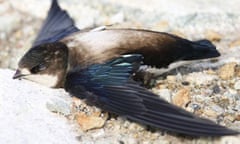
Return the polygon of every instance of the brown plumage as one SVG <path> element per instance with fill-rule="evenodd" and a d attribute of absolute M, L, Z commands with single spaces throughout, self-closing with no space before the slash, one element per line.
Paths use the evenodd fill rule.
<path fill-rule="evenodd" d="M 144 64 L 159 67 L 157 68 L 166 67 L 171 63 L 175 61 L 182 60 L 192 60 L 206 58 L 216 57 L 220 55 L 212 44 L 208 40 L 193 42 L 170 34 L 164 33 L 151 31 L 147 30 L 125 29 L 113 29 L 107 28 L 102 30 L 96 31 L 78 32 L 71 35 L 61 40 L 60 41 L 66 44 L 72 52 L 73 57 L 77 56 L 79 59 L 75 61 L 73 65 L 88 65 L 96 63 L 102 63 L 108 60 L 118 57 L 123 54 L 128 54 L 135 53 L 142 54 L 144 58 Z"/>

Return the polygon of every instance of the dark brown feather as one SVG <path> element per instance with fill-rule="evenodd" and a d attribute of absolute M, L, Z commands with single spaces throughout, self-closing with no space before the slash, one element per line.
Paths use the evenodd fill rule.
<path fill-rule="evenodd" d="M 124 29 L 107 29 L 105 30 L 80 32 L 65 38 L 61 41 L 65 43 L 71 49 L 73 57 L 78 57 L 78 60 L 71 61 L 73 65 L 81 64 L 82 65 L 89 65 L 95 63 L 102 63 L 113 58 L 118 57 L 123 54 L 130 54 L 135 53 L 144 55 L 144 63 L 148 65 L 159 67 L 166 67 L 172 62 L 180 60 L 193 60 L 198 59 L 209 58 L 219 56 L 219 54 L 213 45 L 203 45 L 198 42 L 194 42 L 172 35 L 165 33 L 150 31 L 146 30 Z"/>

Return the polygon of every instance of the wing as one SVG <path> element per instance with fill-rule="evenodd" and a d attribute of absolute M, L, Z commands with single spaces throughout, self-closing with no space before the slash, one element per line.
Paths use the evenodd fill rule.
<path fill-rule="evenodd" d="M 61 9 L 58 4 L 57 0 L 52 0 L 52 2 L 50 10 L 49 9 L 48 15 L 46 19 L 33 44 L 33 47 L 38 45 L 51 42 L 55 42 L 63 38 L 68 35 L 78 31 L 80 30 L 78 28 L 74 26 L 74 22 L 67 12 Z"/>
<path fill-rule="evenodd" d="M 196 117 L 190 113 L 182 109 L 172 105 L 165 101 L 159 98 L 154 94 L 139 85 L 130 78 L 138 68 L 142 59 L 141 55 L 127 55 L 103 64 L 93 65 L 85 69 L 76 69 L 73 71 L 68 73 L 65 84 L 65 89 L 73 95 L 80 98 L 84 98 L 105 110 L 114 113 L 125 116 L 130 119 L 135 121 L 166 130 L 194 136 L 216 136 L 237 134 L 238 132 L 231 130 L 207 120 Z"/>

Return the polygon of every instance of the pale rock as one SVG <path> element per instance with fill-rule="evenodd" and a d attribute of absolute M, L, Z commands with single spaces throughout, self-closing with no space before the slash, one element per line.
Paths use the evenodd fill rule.
<path fill-rule="evenodd" d="M 205 35 L 208 40 L 213 41 L 217 41 L 217 42 L 221 40 L 222 39 L 222 35 L 215 31 L 209 30 L 205 32 Z"/>
<path fill-rule="evenodd" d="M 76 115 L 76 118 L 77 122 L 81 128 L 81 129 L 85 131 L 93 129 L 97 129 L 103 127 L 103 126 L 105 123 L 106 119 L 105 119 L 101 117 L 100 118 L 100 114 L 95 114 L 97 115 L 91 114 L 93 115 L 87 115 L 83 113 L 80 113 Z"/>
<path fill-rule="evenodd" d="M 240 90 L 240 80 L 238 80 L 234 85 L 234 89 L 239 90 Z"/>
<path fill-rule="evenodd" d="M 229 44 L 230 49 L 231 48 L 238 47 L 240 46 L 240 39 L 238 39 L 233 41 Z"/>
<path fill-rule="evenodd" d="M 188 102 L 189 104 L 190 100 L 190 90 L 187 88 L 182 88 L 184 89 L 180 89 L 172 98 L 174 104 L 180 107 L 185 107 Z"/>
<path fill-rule="evenodd" d="M 153 90 L 155 94 L 156 92 L 160 97 L 169 102 L 173 101 L 172 100 L 172 95 L 169 89 L 155 89 L 157 90 Z"/>
<path fill-rule="evenodd" d="M 60 115 L 53 113 L 47 109 L 46 104 L 53 101 L 57 99 L 65 103 L 69 103 L 69 95 L 60 89 L 53 89 L 25 80 L 13 80 L 12 78 L 14 71 L 4 69 L 0 69 L 0 120 L 1 118 L 0 125 L 0 144 L 22 144 L 39 143 L 50 144 L 54 143 L 63 144 L 68 143 L 75 144 L 79 143 L 76 139 L 77 133 L 75 128 L 76 124 L 71 124 L 66 118 Z"/>
<path fill-rule="evenodd" d="M 235 74 L 235 68 L 237 65 L 237 63 L 233 62 L 231 63 L 229 63 L 224 65 L 220 68 L 218 72 L 219 72 L 220 79 L 221 77 L 223 80 L 227 80 L 233 78 Z"/>
<path fill-rule="evenodd" d="M 189 83 L 193 83 L 197 85 L 205 85 L 213 83 L 211 82 L 217 79 L 217 76 L 216 75 L 212 75 L 204 73 L 200 73 L 194 72 L 186 76 L 186 81 L 191 82 Z"/>

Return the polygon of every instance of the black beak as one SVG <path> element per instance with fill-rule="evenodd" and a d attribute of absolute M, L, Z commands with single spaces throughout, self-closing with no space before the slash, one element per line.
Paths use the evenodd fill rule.
<path fill-rule="evenodd" d="M 17 69 L 13 77 L 13 79 L 21 78 L 21 77 L 25 75 L 21 74 L 21 71 Z"/>

